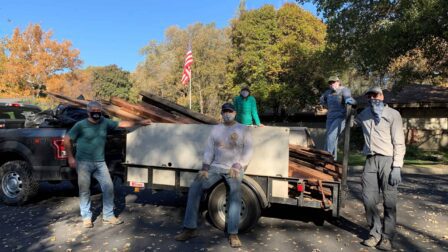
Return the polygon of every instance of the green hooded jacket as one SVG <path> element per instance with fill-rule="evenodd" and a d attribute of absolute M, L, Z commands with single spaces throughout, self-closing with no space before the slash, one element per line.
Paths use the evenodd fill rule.
<path fill-rule="evenodd" d="M 253 96 L 249 96 L 246 98 L 244 98 L 240 95 L 235 97 L 233 102 L 237 113 L 236 118 L 237 122 L 247 125 L 253 125 L 255 120 L 255 125 L 259 126 L 260 124 L 260 120 L 258 114 L 256 102 L 255 98 Z"/>

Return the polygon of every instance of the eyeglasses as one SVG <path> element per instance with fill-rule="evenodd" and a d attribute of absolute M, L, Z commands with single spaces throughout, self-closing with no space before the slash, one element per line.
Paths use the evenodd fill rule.
<path fill-rule="evenodd" d="M 233 110 L 225 109 L 221 111 L 223 112 L 221 113 L 233 113 L 234 111 Z"/>

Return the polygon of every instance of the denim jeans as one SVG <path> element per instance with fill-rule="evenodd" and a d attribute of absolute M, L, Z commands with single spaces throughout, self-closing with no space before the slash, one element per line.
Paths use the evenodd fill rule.
<path fill-rule="evenodd" d="M 326 125 L 326 135 L 325 150 L 329 152 L 333 155 L 334 159 L 337 160 L 337 153 L 338 139 L 340 135 L 343 131 L 345 127 L 345 118 L 327 118 Z"/>
<path fill-rule="evenodd" d="M 212 169 L 208 173 L 208 179 L 202 178 L 196 178 L 189 189 L 187 206 L 184 221 L 184 227 L 190 229 L 196 229 L 197 227 L 198 215 L 201 198 L 204 191 L 208 189 L 217 182 L 222 179 L 224 179 L 229 188 L 228 195 L 227 233 L 232 234 L 238 234 L 238 228 L 240 219 L 241 205 L 241 186 L 244 173 L 241 170 L 240 176 L 236 178 L 231 178 L 228 173 L 228 170 L 224 169 Z"/>
<path fill-rule="evenodd" d="M 90 194 L 91 177 L 93 177 L 97 180 L 100 185 L 102 191 L 103 203 L 103 219 L 107 219 L 114 216 L 113 210 L 114 206 L 114 190 L 112 181 L 110 176 L 109 171 L 105 162 L 78 161 L 77 164 L 78 184 L 79 188 L 80 208 L 81 215 L 83 219 L 92 219 L 92 213 L 90 209 L 91 205 Z"/>

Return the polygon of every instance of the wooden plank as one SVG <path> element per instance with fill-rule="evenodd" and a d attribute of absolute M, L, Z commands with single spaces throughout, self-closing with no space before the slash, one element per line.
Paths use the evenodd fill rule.
<path fill-rule="evenodd" d="M 122 99 L 116 98 L 114 97 L 110 99 L 112 104 L 117 106 L 128 112 L 138 116 L 151 119 L 153 122 L 168 123 L 175 123 L 179 122 L 172 118 L 173 116 L 167 112 L 161 111 L 163 112 L 157 111 L 150 110 L 140 105 L 137 105 L 131 104 Z"/>
<path fill-rule="evenodd" d="M 289 162 L 289 171 L 291 171 L 291 174 L 294 175 L 298 176 L 300 178 L 308 178 L 319 179 L 325 181 L 334 181 L 334 180 L 333 176 L 324 173 L 305 166 L 297 164 L 293 162 Z"/>
<path fill-rule="evenodd" d="M 102 107 L 104 111 L 108 112 L 108 113 L 121 119 L 133 121 L 140 121 L 144 119 L 141 117 L 125 111 L 119 107 L 114 105 L 103 105 Z"/>
<path fill-rule="evenodd" d="M 149 92 L 142 91 L 139 93 L 143 96 L 142 101 L 151 104 L 167 111 L 175 111 L 182 114 L 199 121 L 206 124 L 218 124 L 219 122 L 215 119 L 199 113 L 195 112 L 192 111 L 184 107 L 172 102 L 150 93 Z"/>
<path fill-rule="evenodd" d="M 170 118 L 178 123 L 189 124 L 198 124 L 203 122 L 201 122 L 196 120 L 188 117 L 184 115 L 176 113 L 177 112 L 171 112 L 171 113 L 155 106 L 144 102 L 137 104 L 147 110 L 149 110 L 162 114 L 168 118 Z"/>

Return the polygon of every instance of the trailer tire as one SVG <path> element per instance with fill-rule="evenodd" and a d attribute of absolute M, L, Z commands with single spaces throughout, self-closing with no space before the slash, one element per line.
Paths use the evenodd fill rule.
<path fill-rule="evenodd" d="M 0 197 L 3 203 L 10 205 L 21 205 L 25 203 L 33 197 L 37 193 L 39 185 L 37 181 L 33 178 L 32 173 L 31 167 L 27 162 L 19 160 L 15 160 L 4 163 L 0 168 L 0 183 L 1 187 L 0 192 Z"/>
<path fill-rule="evenodd" d="M 227 192 L 226 183 L 219 183 L 213 190 L 210 194 L 208 198 L 208 217 L 214 226 L 221 230 L 225 230 L 226 226 L 226 204 L 227 200 L 226 198 Z M 261 207 L 255 194 L 247 185 L 243 184 L 241 185 L 242 195 L 242 205 L 241 216 L 239 226 L 239 231 L 242 232 L 250 230 L 258 221 L 261 215 Z"/>

